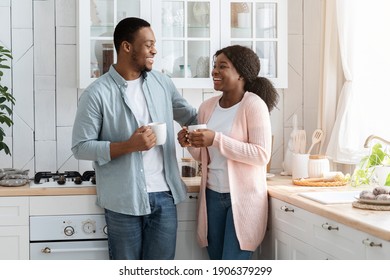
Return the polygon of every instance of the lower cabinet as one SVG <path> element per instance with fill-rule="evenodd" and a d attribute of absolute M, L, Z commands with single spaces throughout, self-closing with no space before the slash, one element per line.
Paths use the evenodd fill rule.
<path fill-rule="evenodd" d="M 364 240 L 366 234 L 345 225 L 317 215 L 312 214 L 312 218 L 310 221 L 312 232 L 312 237 L 310 241 L 315 247 L 324 252 L 335 257 L 337 259 L 346 260 L 361 259 L 365 259 L 365 246 L 363 246 L 362 240 Z"/>
<path fill-rule="evenodd" d="M 203 260 L 208 259 L 207 248 L 200 248 L 197 242 L 196 233 L 197 204 L 198 197 L 198 193 L 189 193 L 186 200 L 178 205 L 177 209 L 178 215 L 178 227 L 175 260 Z"/>
<path fill-rule="evenodd" d="M 28 197 L 0 197 L 0 260 L 25 260 L 29 259 L 29 202 Z"/>
<path fill-rule="evenodd" d="M 307 259 L 313 260 L 324 259 L 338 259 L 342 260 L 363 259 L 390 259 L 390 242 L 372 236 L 368 234 L 332 220 L 312 213 L 290 204 L 274 198 L 270 198 L 270 219 L 269 224 L 271 236 L 267 242 L 271 244 L 272 259 L 282 260 Z"/>
<path fill-rule="evenodd" d="M 322 259 L 329 259 L 334 258 L 323 252 L 311 244 L 310 239 L 312 234 L 310 220 L 312 214 L 300 208 L 276 199 L 270 198 L 270 216 L 269 220 L 271 247 L 272 255 L 272 259 L 281 260 L 299 260 Z"/>
<path fill-rule="evenodd" d="M 196 233 L 196 221 L 179 221 L 178 226 L 177 239 L 175 259 L 178 260 L 204 260 L 208 259 L 208 256 L 206 248 L 200 248 L 197 242 Z"/>
<path fill-rule="evenodd" d="M 376 237 L 374 237 L 370 235 L 366 235 L 362 242 L 364 245 L 366 254 L 366 258 L 370 260 L 381 260 L 385 259 L 389 260 L 390 258 L 390 243 L 389 241 L 385 241 Z"/>

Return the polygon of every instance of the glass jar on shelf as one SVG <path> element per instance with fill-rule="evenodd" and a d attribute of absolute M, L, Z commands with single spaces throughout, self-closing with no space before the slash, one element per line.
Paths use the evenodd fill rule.
<path fill-rule="evenodd" d="M 98 78 L 100 75 L 100 70 L 98 66 L 98 63 L 96 62 L 91 62 L 91 78 Z"/>
<path fill-rule="evenodd" d="M 187 69 L 185 70 L 184 66 L 182 63 L 180 66 L 179 64 L 180 72 L 180 77 L 184 77 L 191 78 L 192 76 L 191 66 L 189 65 L 187 65 Z"/>
<path fill-rule="evenodd" d="M 113 48 L 113 44 L 104 44 L 102 45 L 103 49 L 102 48 L 103 56 L 103 74 L 107 72 L 108 72 L 109 68 L 110 68 L 111 64 L 113 64 L 114 55 Z"/>
<path fill-rule="evenodd" d="M 181 169 L 181 176 L 184 177 L 196 177 L 197 175 L 197 162 L 192 158 L 182 158 L 181 161 L 180 165 Z"/>

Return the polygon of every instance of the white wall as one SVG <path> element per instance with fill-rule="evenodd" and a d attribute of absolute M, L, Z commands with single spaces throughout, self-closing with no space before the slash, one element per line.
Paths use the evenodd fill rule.
<path fill-rule="evenodd" d="M 7 136 L 6 142 L 12 150 L 12 157 L 0 152 L 0 168 L 9 167 L 30 169 L 30 176 L 39 171 L 50 171 L 91 170 L 91 162 L 76 161 L 72 156 L 70 148 L 72 127 L 77 105 L 78 96 L 82 93 L 77 89 L 76 64 L 76 0 L 0 0 L 0 43 L 11 49 L 13 53 L 12 69 L 3 79 L 11 89 L 16 99 L 13 118 L 14 124 L 12 130 L 4 126 Z M 320 38 L 321 0 L 289 0 L 288 39 L 289 85 L 288 89 L 280 90 L 280 101 L 277 108 L 272 112 L 271 117 L 274 139 L 273 155 L 271 168 L 274 173 L 282 171 L 283 151 L 291 131 L 291 118 L 294 113 L 298 114 L 300 128 L 305 128 L 310 136 L 316 127 L 317 116 Z M 210 90 L 180 89 L 184 97 L 196 107 L 214 91 Z M 181 149 L 177 157 L 181 156 Z"/>

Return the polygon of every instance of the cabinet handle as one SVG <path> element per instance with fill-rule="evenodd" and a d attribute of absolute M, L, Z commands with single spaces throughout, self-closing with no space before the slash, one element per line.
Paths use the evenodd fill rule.
<path fill-rule="evenodd" d="M 339 229 L 338 225 L 337 227 L 336 225 L 335 227 L 330 225 L 327 223 L 323 224 L 322 223 L 322 227 L 325 229 L 330 230 L 328 231 L 334 230 L 338 231 Z"/>
<path fill-rule="evenodd" d="M 194 195 L 196 196 L 189 195 L 189 199 L 198 199 L 198 196 Z"/>
<path fill-rule="evenodd" d="M 282 206 L 280 209 L 286 212 L 294 212 L 294 209 L 291 209 L 286 206 Z"/>
<path fill-rule="evenodd" d="M 374 247 L 382 247 L 382 243 L 376 243 L 372 241 L 371 242 L 368 238 L 364 240 L 363 239 L 362 243 L 367 246 Z"/>

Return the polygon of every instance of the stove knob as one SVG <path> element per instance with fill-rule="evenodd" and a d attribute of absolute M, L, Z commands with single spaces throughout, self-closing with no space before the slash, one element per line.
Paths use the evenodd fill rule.
<path fill-rule="evenodd" d="M 61 175 L 57 181 L 58 184 L 61 185 L 65 184 L 66 181 L 65 176 Z"/>
<path fill-rule="evenodd" d="M 74 233 L 75 232 L 73 227 L 71 226 L 67 226 L 66 228 L 65 226 L 64 232 L 66 236 L 72 236 Z"/>
<path fill-rule="evenodd" d="M 107 235 L 108 235 L 108 229 L 106 224 L 103 229 L 103 233 Z"/>
<path fill-rule="evenodd" d="M 81 184 L 82 184 L 82 180 L 80 176 L 78 176 L 77 178 L 76 176 L 74 183 L 78 185 Z"/>
<path fill-rule="evenodd" d="M 96 232 L 96 223 L 94 221 L 88 220 L 84 222 L 83 223 L 83 231 L 87 234 L 97 233 Z"/>

